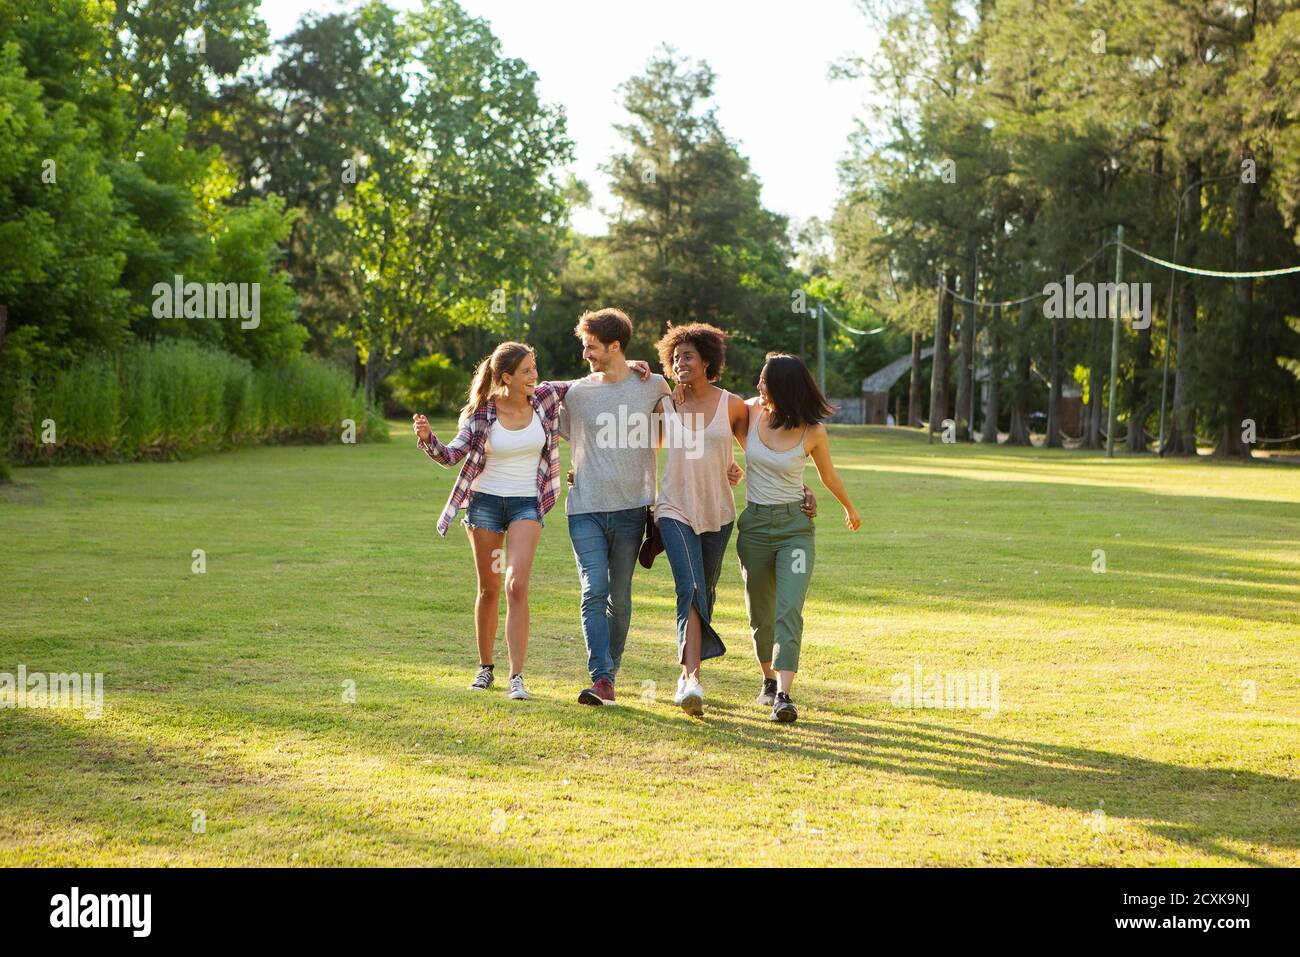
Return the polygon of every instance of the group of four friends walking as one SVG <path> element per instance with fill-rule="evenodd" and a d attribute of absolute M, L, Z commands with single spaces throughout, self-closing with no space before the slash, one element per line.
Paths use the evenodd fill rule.
<path fill-rule="evenodd" d="M 727 651 L 712 621 L 716 588 L 734 527 L 755 656 L 763 675 L 758 704 L 771 708 L 770 719 L 788 723 L 798 717 L 790 693 L 799 666 L 804 606 L 814 567 L 816 500 L 803 481 L 806 458 L 811 458 L 823 484 L 843 506 L 845 525 L 856 532 L 861 521 L 831 460 L 828 432 L 822 422 L 833 411 L 800 358 L 769 352 L 757 384 L 758 396 L 747 401 L 717 386 L 725 364 L 726 332 L 704 322 L 669 327 L 656 346 L 662 366 L 676 384 L 673 389 L 644 362 L 626 359 L 633 324 L 622 310 L 607 308 L 583 314 L 575 329 L 591 374 L 577 381 L 539 381 L 534 350 L 524 343 L 504 342 L 477 366 L 455 438 L 444 444 L 432 432 L 424 414 L 412 417 L 419 448 L 444 467 L 464 461 L 436 527 L 443 537 L 462 508 L 478 577 L 474 616 L 480 666 L 470 690 L 487 690 L 494 682 L 494 651 L 502 583 L 506 593 L 510 699 L 528 700 L 523 674 L 529 631 L 528 583 L 545 516 L 557 502 L 560 488 L 559 439 L 569 440 L 572 464 L 565 510 L 581 586 L 581 621 L 592 684 L 578 695 L 581 704 L 611 705 L 631 621 L 633 572 L 639 557 L 647 566 L 660 549 L 667 555 L 675 582 L 679 678 L 673 702 L 695 717 L 703 713 L 702 663 Z M 747 505 L 737 520 L 732 487 L 745 478 Z M 657 453 L 667 447 L 665 470 L 656 490 Z M 733 440 L 746 452 L 746 471 L 735 465 Z"/>

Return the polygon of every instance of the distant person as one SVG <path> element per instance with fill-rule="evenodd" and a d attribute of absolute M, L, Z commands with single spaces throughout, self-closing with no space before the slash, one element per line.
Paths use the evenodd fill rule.
<path fill-rule="evenodd" d="M 758 380 L 759 397 L 750 400 L 746 449 L 746 507 L 738 520 L 737 549 L 744 583 L 746 604 L 756 657 L 764 677 L 757 703 L 771 707 L 770 720 L 793 723 L 798 715 L 789 693 L 799 666 L 803 629 L 803 608 L 813 571 L 815 544 L 813 520 L 801 511 L 805 460 L 810 456 L 825 487 L 843 504 L 845 526 L 856 532 L 862 523 L 831 460 L 828 431 L 822 422 L 832 411 L 801 358 L 770 352 Z"/>

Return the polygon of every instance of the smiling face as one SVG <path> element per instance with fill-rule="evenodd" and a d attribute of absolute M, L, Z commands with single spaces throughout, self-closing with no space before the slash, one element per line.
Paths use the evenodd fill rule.
<path fill-rule="evenodd" d="M 539 378 L 537 370 L 535 356 L 529 354 L 522 359 L 513 373 L 504 373 L 501 378 L 502 384 L 508 389 L 514 390 L 522 387 L 527 398 L 532 396 Z"/>
<path fill-rule="evenodd" d="M 673 379 L 684 385 L 694 382 L 701 384 L 707 382 L 706 365 L 695 345 L 689 342 L 684 342 L 674 346 L 672 360 Z"/>
<path fill-rule="evenodd" d="M 588 364 L 590 369 L 593 373 L 607 371 L 612 364 L 614 357 L 621 351 L 618 342 L 612 342 L 607 345 L 601 342 L 596 336 L 589 333 L 585 333 L 580 336 L 583 348 L 582 357 Z"/>

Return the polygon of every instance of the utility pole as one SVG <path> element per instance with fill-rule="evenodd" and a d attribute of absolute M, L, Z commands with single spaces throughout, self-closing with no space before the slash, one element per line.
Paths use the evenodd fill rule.
<path fill-rule="evenodd" d="M 968 426 L 968 441 L 972 443 L 975 441 L 975 413 L 976 403 L 975 399 L 978 388 L 977 374 L 978 336 L 978 306 L 973 306 L 971 310 L 972 331 L 971 336 L 971 363 Z M 978 296 L 978 291 L 976 286 L 976 299 Z"/>
<path fill-rule="evenodd" d="M 945 288 L 945 281 L 942 268 L 940 268 L 937 281 L 936 300 L 936 329 L 932 363 L 932 377 L 930 393 L 930 407 L 929 421 L 927 425 L 927 444 L 933 444 L 935 418 L 939 414 L 937 401 L 940 382 L 938 361 L 939 357 L 939 331 L 942 327 L 942 322 Z"/>
<path fill-rule="evenodd" d="M 1118 365 L 1118 353 L 1120 337 L 1120 318 L 1118 314 L 1119 288 L 1122 281 L 1123 227 L 1121 223 L 1117 228 L 1117 244 L 1115 274 L 1115 289 L 1112 295 L 1111 309 L 1113 322 L 1110 367 L 1109 402 L 1106 453 L 1107 458 L 1113 457 L 1116 422 L 1117 385 Z"/>
<path fill-rule="evenodd" d="M 824 304 L 819 300 L 815 300 L 816 306 L 818 349 L 818 381 L 821 392 L 824 396 L 826 392 L 825 359 L 824 351 L 825 346 L 823 316 Z"/>

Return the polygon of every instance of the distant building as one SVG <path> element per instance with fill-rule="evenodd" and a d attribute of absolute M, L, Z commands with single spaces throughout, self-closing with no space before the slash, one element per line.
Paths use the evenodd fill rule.
<path fill-rule="evenodd" d="M 888 424 L 889 411 L 888 404 L 890 390 L 899 379 L 911 371 L 911 356 L 910 352 L 901 356 L 865 378 L 862 383 L 863 422 L 867 424 Z M 932 346 L 921 349 L 921 362 L 931 357 L 934 350 Z"/>

